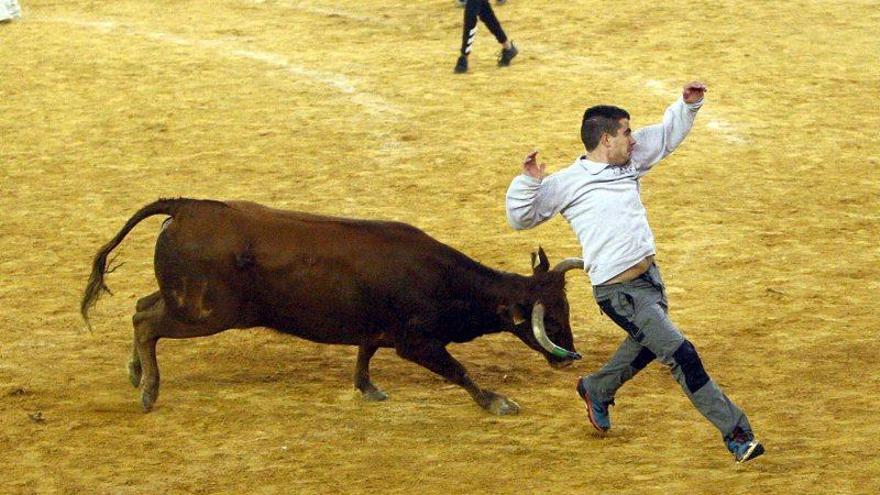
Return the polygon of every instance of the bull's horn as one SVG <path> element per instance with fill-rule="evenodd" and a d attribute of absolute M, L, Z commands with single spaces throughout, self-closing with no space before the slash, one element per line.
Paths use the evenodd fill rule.
<path fill-rule="evenodd" d="M 576 359 L 581 359 L 581 355 L 577 353 L 569 351 L 553 343 L 547 335 L 544 326 L 544 307 L 540 302 L 536 302 L 533 308 L 532 315 L 532 327 L 534 335 L 540 345 L 552 355 L 563 358 Z"/>
<path fill-rule="evenodd" d="M 582 258 L 576 258 L 567 258 L 559 262 L 552 270 L 554 272 L 560 272 L 564 273 L 569 270 L 577 268 L 583 270 L 584 268 L 584 262 Z"/>

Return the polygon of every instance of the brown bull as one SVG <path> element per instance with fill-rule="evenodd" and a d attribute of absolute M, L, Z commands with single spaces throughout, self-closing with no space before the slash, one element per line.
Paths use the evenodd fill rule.
<path fill-rule="evenodd" d="M 211 335 L 231 328 L 267 327 L 316 342 L 360 346 L 353 382 L 367 400 L 383 400 L 387 396 L 370 381 L 369 361 L 379 347 L 393 347 L 399 356 L 421 365 L 466 389 L 480 406 L 496 414 L 516 414 L 517 403 L 473 383 L 464 367 L 445 350 L 450 342 L 468 342 L 481 335 L 508 330 L 528 346 L 542 353 L 552 366 L 563 366 L 580 357 L 574 350 L 565 289 L 565 270 L 584 267 L 581 259 L 566 259 L 551 270 L 543 249 L 532 255 L 533 275 L 525 276 L 493 270 L 404 223 L 335 218 L 273 209 L 249 202 L 224 202 L 181 198 L 157 200 L 138 211 L 111 241 L 98 250 L 81 305 L 81 313 L 88 324 L 88 310 L 106 288 L 107 256 L 140 221 L 155 214 L 169 215 L 157 240 L 154 262 L 159 291 L 139 299 L 133 319 L 134 337 L 128 376 L 135 387 L 142 385 L 142 407 L 149 412 L 158 397 L 159 383 L 156 347 L 159 338 L 186 338 Z"/>

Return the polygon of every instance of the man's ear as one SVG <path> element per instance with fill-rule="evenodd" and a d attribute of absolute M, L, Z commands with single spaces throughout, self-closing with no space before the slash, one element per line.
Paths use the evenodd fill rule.
<path fill-rule="evenodd" d="M 532 252 L 531 258 L 533 273 L 543 272 L 547 272 L 550 268 L 549 261 L 543 249 L 539 245 L 537 252 Z"/>
<path fill-rule="evenodd" d="M 515 325 L 519 325 L 526 321 L 524 313 L 520 305 L 516 304 L 510 305 L 499 305 L 497 309 L 497 313 L 506 319 L 511 321 Z"/>

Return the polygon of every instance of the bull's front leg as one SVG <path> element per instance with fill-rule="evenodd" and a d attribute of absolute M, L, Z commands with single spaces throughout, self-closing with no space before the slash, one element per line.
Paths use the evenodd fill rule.
<path fill-rule="evenodd" d="M 396 347 L 398 355 L 422 366 L 445 378 L 449 381 L 464 388 L 481 407 L 496 415 L 510 415 L 519 413 L 519 407 L 515 402 L 500 394 L 481 388 L 472 381 L 464 367 L 448 353 L 444 345 L 438 342 L 427 340 L 419 340 L 415 341 L 409 341 Z"/>
<path fill-rule="evenodd" d="M 387 399 L 387 395 L 375 386 L 371 381 L 369 371 L 369 361 L 378 349 L 378 345 L 371 343 L 362 343 L 359 348 L 357 363 L 354 378 L 355 387 L 362 393 L 364 399 L 370 401 L 381 401 Z"/>

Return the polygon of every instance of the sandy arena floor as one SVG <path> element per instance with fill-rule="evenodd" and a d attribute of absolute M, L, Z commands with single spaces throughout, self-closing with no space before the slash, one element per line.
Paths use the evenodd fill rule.
<path fill-rule="evenodd" d="M 87 1 L 21 0 L 25 18 L 0 28 L 0 494 L 232 493 L 517 494 L 521 493 L 880 494 L 878 331 L 880 327 L 880 103 L 880 4 L 876 1 L 684 2 L 525 1 L 512 0 L 495 11 L 522 52 L 509 69 L 495 67 L 498 46 L 481 25 L 467 75 L 453 75 L 462 14 L 452 0 L 381 2 L 377 0 Z M 530 251 L 540 243 L 554 261 L 580 253 L 574 235 L 561 217 L 532 231 L 513 232 L 504 221 L 504 194 L 525 153 L 537 147 L 553 172 L 581 154 L 578 131 L 583 110 L 594 103 L 616 103 L 632 112 L 634 127 L 655 123 L 686 81 L 705 81 L 711 89 L 690 138 L 642 182 L 675 321 L 695 343 L 710 374 L 748 414 L 768 453 L 749 465 L 735 466 L 713 427 L 692 408 L 664 367 L 654 364 L 621 390 L 613 410 L 614 430 L 603 438 L 591 432 L 573 387 L 577 377 L 599 367 L 624 336 L 594 305 L 586 275 L 568 276 L 576 344 L 585 359 L 559 372 L 508 334 L 450 347 L 479 383 L 510 396 L 523 407 L 518 417 L 493 417 L 476 406 L 464 391 L 383 349 L 373 361 L 373 379 L 391 395 L 385 403 L 364 403 L 351 385 L 356 348 L 323 346 L 259 329 L 185 341 L 160 341 L 162 393 L 153 413 L 144 414 L 126 375 L 134 302 L 154 290 L 152 250 L 161 217 L 141 223 L 118 250 L 125 265 L 107 278 L 116 295 L 102 299 L 92 313 L 95 331 L 88 334 L 77 310 L 93 255 L 139 207 L 162 196 L 239 199 L 322 214 L 407 221 L 491 267 L 527 274 Z"/>

